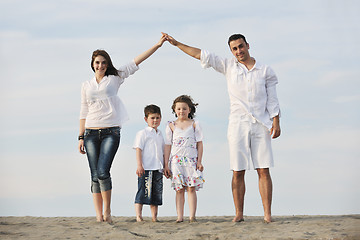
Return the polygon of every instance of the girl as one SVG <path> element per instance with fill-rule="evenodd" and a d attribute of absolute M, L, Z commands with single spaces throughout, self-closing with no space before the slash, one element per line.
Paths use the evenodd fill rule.
<path fill-rule="evenodd" d="M 172 182 L 172 186 L 176 192 L 176 200 L 177 218 L 176 222 L 183 222 L 184 207 L 185 199 L 185 191 L 187 191 L 188 195 L 190 222 L 196 222 L 195 216 L 197 204 L 197 198 L 196 191 L 203 187 L 204 180 L 202 174 L 203 169 L 202 161 L 203 149 L 203 145 L 202 141 L 203 137 L 201 129 L 198 122 L 193 120 L 193 119 L 197 104 L 195 104 L 190 96 L 182 95 L 175 99 L 172 106 L 173 113 L 175 113 L 176 121 L 169 122 L 166 128 L 165 151 L 164 149 L 165 159 L 165 173 L 166 177 L 170 177 L 168 171 L 170 167 Z"/>
<path fill-rule="evenodd" d="M 125 79 L 138 70 L 138 65 L 152 55 L 157 49 L 161 47 L 165 39 L 164 34 L 158 43 L 148 50 L 138 56 L 130 63 L 117 70 L 113 65 L 109 55 L 105 50 L 97 50 L 93 52 L 91 63 L 91 68 L 95 72 L 95 76 L 89 81 L 84 82 L 82 86 L 81 95 L 80 125 L 78 150 L 82 154 L 87 154 L 91 175 L 91 190 L 95 207 L 97 222 L 105 221 L 112 224 L 110 204 L 111 200 L 112 181 L 110 175 L 110 169 L 119 145 L 120 139 L 120 130 L 122 125 L 128 118 L 125 107 L 117 95 L 118 89 Z"/>

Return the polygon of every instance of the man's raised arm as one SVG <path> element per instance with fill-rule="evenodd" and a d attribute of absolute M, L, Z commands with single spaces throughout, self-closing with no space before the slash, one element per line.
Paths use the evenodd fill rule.
<path fill-rule="evenodd" d="M 201 52 L 202 51 L 198 48 L 193 47 L 189 46 L 177 41 L 172 37 L 169 35 L 165 33 L 161 33 L 164 35 L 165 35 L 167 41 L 173 45 L 177 47 L 185 53 L 199 60 L 200 60 Z"/>

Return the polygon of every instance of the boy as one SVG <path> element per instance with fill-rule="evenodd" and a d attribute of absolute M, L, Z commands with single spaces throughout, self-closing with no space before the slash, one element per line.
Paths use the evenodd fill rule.
<path fill-rule="evenodd" d="M 143 204 L 150 205 L 153 222 L 158 222 L 157 216 L 158 212 L 158 206 L 162 204 L 163 179 L 164 153 L 164 141 L 162 133 L 158 128 L 161 121 L 161 111 L 159 107 L 155 105 L 149 105 L 144 108 L 145 120 L 148 126 L 144 129 L 138 132 L 136 136 L 133 148 L 136 150 L 136 154 L 137 168 L 136 173 L 138 176 L 138 190 L 135 199 L 135 204 L 136 218 L 137 222 L 143 221 L 142 212 Z"/>

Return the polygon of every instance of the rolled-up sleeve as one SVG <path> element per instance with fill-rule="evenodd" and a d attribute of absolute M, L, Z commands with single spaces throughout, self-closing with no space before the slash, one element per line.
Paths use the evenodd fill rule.
<path fill-rule="evenodd" d="M 80 113 L 80 117 L 78 118 L 82 119 L 86 119 L 87 115 L 89 110 L 88 111 L 88 106 L 87 102 L 86 95 L 85 83 L 83 83 L 81 89 L 81 102 Z"/>
<path fill-rule="evenodd" d="M 201 50 L 200 62 L 202 67 L 205 68 L 213 67 L 215 70 L 221 73 L 225 74 L 226 70 L 226 60 L 221 58 L 221 57 L 215 55 L 206 50 Z"/>
<path fill-rule="evenodd" d="M 135 73 L 135 72 L 140 69 L 139 68 L 135 63 L 134 59 L 133 61 L 119 68 L 118 72 L 120 77 L 120 78 L 124 79 Z"/>
<path fill-rule="evenodd" d="M 280 109 L 279 102 L 277 96 L 276 86 L 278 82 L 277 76 L 275 74 L 273 70 L 269 67 L 267 68 L 266 77 L 266 81 L 267 101 L 267 105 L 266 107 L 271 119 L 278 115 L 279 115 L 280 118 Z"/>

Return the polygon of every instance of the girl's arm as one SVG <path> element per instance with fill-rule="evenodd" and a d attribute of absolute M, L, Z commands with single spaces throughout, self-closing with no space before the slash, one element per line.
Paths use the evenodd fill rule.
<path fill-rule="evenodd" d="M 79 132 L 79 136 L 83 136 L 85 131 L 85 123 L 86 119 L 80 119 L 80 125 Z M 78 145 L 79 152 L 82 154 L 83 154 L 87 153 L 85 151 L 84 143 L 84 139 L 80 139 Z"/>
<path fill-rule="evenodd" d="M 197 148 L 198 154 L 197 163 L 197 167 L 196 165 L 197 170 L 201 171 L 201 173 L 204 169 L 203 165 L 202 164 L 203 148 L 203 142 L 201 141 L 199 142 L 197 142 Z"/>
<path fill-rule="evenodd" d="M 135 57 L 134 61 L 136 65 L 138 65 L 148 58 L 159 48 L 160 48 L 166 39 L 165 40 L 165 35 L 163 34 L 159 41 L 159 42 L 149 49 L 141 54 L 139 56 Z"/>
<path fill-rule="evenodd" d="M 145 172 L 145 171 L 143 167 L 142 158 L 142 150 L 140 148 L 136 148 L 136 156 L 137 166 L 136 175 L 137 173 L 138 177 L 141 177 Z"/>
<path fill-rule="evenodd" d="M 164 150 L 164 174 L 166 178 L 172 177 L 171 176 L 171 172 L 169 168 L 169 160 L 171 149 L 171 145 L 165 145 Z"/>

